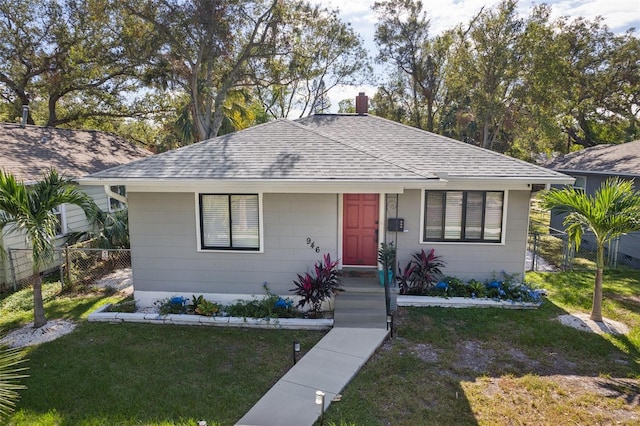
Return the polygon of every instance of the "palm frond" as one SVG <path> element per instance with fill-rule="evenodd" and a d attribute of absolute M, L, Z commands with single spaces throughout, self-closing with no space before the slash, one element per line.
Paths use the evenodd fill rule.
<path fill-rule="evenodd" d="M 0 418 L 8 416 L 14 411 L 16 402 L 19 398 L 19 390 L 27 388 L 19 382 L 22 379 L 29 376 L 23 373 L 29 368 L 25 367 L 19 367 L 20 364 L 26 361 L 23 357 L 22 350 L 15 348 L 14 349 L 0 348 Z"/>

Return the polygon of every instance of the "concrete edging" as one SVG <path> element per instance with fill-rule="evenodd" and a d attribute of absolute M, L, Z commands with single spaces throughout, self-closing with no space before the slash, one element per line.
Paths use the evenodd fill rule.
<path fill-rule="evenodd" d="M 316 330 L 327 330 L 333 327 L 333 319 L 276 318 L 252 318 L 230 317 L 208 317 L 199 315 L 181 314 L 177 314 L 161 315 L 157 313 L 132 313 L 104 312 L 112 304 L 105 304 L 92 313 L 88 315 L 88 322 L 126 322 L 160 324 L 187 325 L 217 326 L 224 327 L 238 327 L 272 329 L 293 329 Z"/>
<path fill-rule="evenodd" d="M 397 305 L 404 307 L 440 307 L 463 308 L 493 308 L 495 307 L 509 309 L 538 309 L 541 303 L 507 301 L 489 299 L 485 298 L 477 299 L 462 297 L 452 297 L 448 298 L 442 297 L 425 296 L 397 295 Z"/>

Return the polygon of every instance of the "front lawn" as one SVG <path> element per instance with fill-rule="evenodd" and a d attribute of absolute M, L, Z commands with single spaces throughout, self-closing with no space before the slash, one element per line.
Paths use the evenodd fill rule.
<path fill-rule="evenodd" d="M 342 401 L 332 404 L 325 418 L 325 424 L 370 425 L 401 425 L 436 424 L 440 425 L 513 424 L 640 424 L 640 297 L 640 271 L 607 272 L 605 279 L 605 301 L 603 312 L 606 317 L 626 323 L 632 331 L 628 336 L 599 336 L 560 325 L 556 318 L 568 312 L 589 312 L 593 279 L 593 273 L 539 273 L 527 275 L 527 280 L 549 290 L 550 297 L 539 310 L 517 311 L 502 309 L 405 308 L 399 310 L 394 338 L 380 349 L 344 391 Z"/>
<path fill-rule="evenodd" d="M 593 273 L 529 273 L 527 280 L 549 291 L 549 298 L 539 310 L 415 308 L 402 308 L 396 316 L 394 338 L 386 342 L 346 388 L 341 402 L 334 402 L 325 417 L 325 424 L 365 425 L 590 424 L 640 424 L 640 271 L 611 271 L 605 275 L 604 316 L 624 323 L 632 329 L 628 336 L 599 336 L 563 326 L 555 319 L 566 312 L 589 312 L 593 282 Z M 98 294 L 56 296 L 55 290 L 49 291 L 45 304 L 49 318 L 65 318 L 79 321 L 79 327 L 70 334 L 27 351 L 30 378 L 24 382 L 28 387 L 8 424 L 17 425 L 168 425 L 172 424 L 195 425 L 198 420 L 207 420 L 209 424 L 231 425 L 239 419 L 291 365 L 291 343 L 299 339 L 305 352 L 321 338 L 322 333 L 275 330 L 255 330 L 137 324 L 86 323 L 83 319 L 93 308 L 118 297 Z M 14 295 L 0 302 L 0 328 L 3 333 L 31 319 L 29 295 Z"/>
<path fill-rule="evenodd" d="M 209 425 L 231 425 L 246 413 L 292 365 L 292 341 L 301 341 L 302 355 L 322 337 L 320 332 L 277 330 L 253 330 L 232 328 L 175 326 L 140 324 L 89 323 L 83 320 L 95 308 L 108 301 L 117 301 L 117 296 L 108 297 L 101 293 L 56 295 L 60 284 L 45 285 L 47 315 L 49 319 L 62 318 L 78 321 L 79 325 L 74 332 L 26 351 L 29 378 L 22 382 L 28 387 L 22 392 L 17 410 L 7 423 L 11 425 L 165 425 L 174 424 L 195 425 L 198 420 L 206 420 Z M 2 333 L 32 320 L 30 291 L 24 290 L 0 300 L 0 327 Z"/>

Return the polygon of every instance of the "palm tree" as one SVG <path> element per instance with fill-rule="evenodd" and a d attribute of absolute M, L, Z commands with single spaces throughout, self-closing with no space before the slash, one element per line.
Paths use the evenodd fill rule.
<path fill-rule="evenodd" d="M 42 295 L 42 279 L 40 273 L 41 267 L 48 264 L 53 258 L 57 220 L 53 210 L 63 204 L 72 204 L 80 206 L 88 217 L 95 209 L 95 203 L 84 193 L 79 191 L 71 181 L 60 176 L 53 168 L 43 176 L 43 180 L 33 185 L 27 185 L 17 181 L 13 175 L 0 171 L 0 231 L 11 224 L 10 232 L 21 232 L 25 234 L 32 247 L 33 281 L 34 303 L 34 328 L 38 328 L 46 324 Z"/>
<path fill-rule="evenodd" d="M 592 310 L 590 318 L 595 321 L 602 322 L 602 288 L 604 265 L 604 252 L 605 244 L 625 233 L 640 230 L 640 192 L 634 192 L 632 181 L 615 178 L 611 178 L 604 181 L 594 195 L 588 195 L 583 191 L 569 186 L 562 189 L 553 189 L 542 195 L 543 207 L 567 214 L 564 221 L 570 244 L 578 249 L 585 231 L 590 229 L 593 233 L 597 247 L 596 274 Z"/>

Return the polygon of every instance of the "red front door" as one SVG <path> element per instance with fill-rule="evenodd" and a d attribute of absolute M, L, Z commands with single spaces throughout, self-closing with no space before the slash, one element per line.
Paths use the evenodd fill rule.
<path fill-rule="evenodd" d="M 345 194 L 343 205 L 344 209 L 343 226 L 343 265 L 352 265 L 377 266 L 378 233 L 379 203 L 379 198 L 377 194 Z"/>

